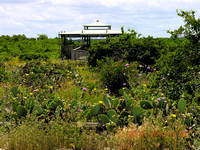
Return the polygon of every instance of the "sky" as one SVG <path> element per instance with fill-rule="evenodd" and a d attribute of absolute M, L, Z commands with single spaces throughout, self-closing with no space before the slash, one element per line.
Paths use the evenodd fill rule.
<path fill-rule="evenodd" d="M 178 29 L 179 26 L 184 24 L 183 19 L 177 15 L 176 9 L 187 11 L 194 10 L 196 13 L 196 17 L 200 17 L 200 0 L 0 0 L 0 35 L 13 35 L 24 34 L 28 37 L 38 37 L 39 34 L 46 34 L 50 38 L 54 38 L 58 36 L 58 32 L 63 31 L 69 32 L 83 29 L 83 25 L 92 23 L 98 20 L 106 24 L 110 24 L 114 30 L 121 30 L 121 26 L 123 26 L 125 31 L 129 29 L 134 29 L 138 33 L 145 37 L 149 36 L 158 37 L 170 37 L 166 30 L 173 30 Z"/>

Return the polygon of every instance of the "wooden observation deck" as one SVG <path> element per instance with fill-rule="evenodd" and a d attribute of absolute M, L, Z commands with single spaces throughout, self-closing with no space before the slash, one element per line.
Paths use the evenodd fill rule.
<path fill-rule="evenodd" d="M 84 28 L 81 30 L 70 32 L 59 32 L 58 34 L 60 43 L 61 55 L 62 59 L 66 57 L 67 58 L 75 60 L 85 60 L 87 55 L 87 50 L 83 47 L 89 48 L 91 44 L 91 38 L 94 37 L 114 37 L 118 36 L 122 34 L 122 32 L 117 30 L 113 30 L 111 29 L 111 25 L 102 23 L 98 20 L 97 19 L 95 23 L 83 25 Z M 82 40 L 82 44 L 78 47 L 68 46 L 70 45 L 66 44 L 66 39 L 70 39 L 68 38 L 73 38 L 73 39 L 77 38 L 81 38 Z"/>

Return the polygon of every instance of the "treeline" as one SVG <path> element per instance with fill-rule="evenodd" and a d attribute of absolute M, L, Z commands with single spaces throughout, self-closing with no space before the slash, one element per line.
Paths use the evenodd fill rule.
<path fill-rule="evenodd" d="M 178 48 L 183 47 L 183 43 L 184 43 L 188 40 L 184 39 L 178 39 L 174 40 L 170 38 L 161 38 L 145 37 L 139 38 L 134 30 L 132 30 L 132 33 L 124 34 L 118 37 L 112 38 L 108 38 L 105 40 L 93 42 L 91 47 L 89 50 L 89 54 L 88 61 L 90 66 L 95 67 L 97 64 L 98 60 L 104 60 L 108 57 L 111 58 L 116 61 L 123 60 L 132 61 L 136 61 L 145 66 L 146 65 L 154 65 L 158 59 L 162 55 L 168 53 L 166 52 L 171 52 Z"/>
<path fill-rule="evenodd" d="M 59 50 L 58 38 L 48 38 L 47 35 L 43 34 L 37 36 L 39 37 L 35 38 L 27 38 L 24 34 L 22 35 L 15 35 L 11 36 L 5 35 L 0 36 L 0 59 L 3 60 L 9 60 L 13 57 L 17 57 L 17 56 L 22 60 L 27 60 L 43 58 L 44 59 L 58 59 L 60 55 Z"/>
<path fill-rule="evenodd" d="M 143 71 L 146 71 L 147 67 L 152 68 L 157 71 L 153 78 L 150 87 L 155 88 L 162 89 L 163 92 L 167 94 L 170 99 L 177 100 L 183 98 L 191 102 L 194 101 L 200 104 L 200 47 L 200 19 L 196 19 L 193 11 L 187 12 L 180 10 L 180 12 L 177 11 L 178 16 L 184 18 L 185 25 L 174 31 L 168 31 L 171 35 L 171 39 L 164 38 L 142 37 L 141 39 L 133 29 L 131 33 L 124 33 L 122 36 L 114 38 L 108 38 L 104 41 L 94 42 L 89 50 L 88 62 L 90 66 L 94 67 L 98 67 L 102 70 L 107 70 L 106 74 L 110 74 L 114 68 L 118 67 L 118 65 L 111 65 L 111 60 L 118 61 L 120 60 L 132 62 L 137 62 L 143 67 Z M 105 80 L 109 83 L 117 83 L 112 87 L 117 87 L 118 82 L 112 78 L 112 75 L 109 75 Z M 164 79 L 161 83 L 160 80 L 161 76 Z M 184 35 L 184 38 L 179 38 L 177 37 Z M 117 91 L 119 89 L 112 89 L 113 91 Z M 112 82 L 108 81 L 112 79 Z M 115 75 L 115 72 L 112 74 Z M 119 76 L 119 80 L 121 80 Z"/>
<path fill-rule="evenodd" d="M 108 38 L 104 41 L 94 42 L 89 50 L 88 63 L 90 66 L 100 68 L 100 71 L 106 69 L 107 73 L 105 74 L 110 74 L 106 80 L 114 80 L 113 77 L 110 73 L 114 67 L 120 67 L 119 65 L 115 66 L 111 65 L 111 60 L 116 61 L 120 61 L 137 62 L 141 65 L 140 71 L 146 71 L 147 67 L 150 67 L 152 72 L 153 68 L 158 72 L 154 79 L 151 86 L 154 88 L 160 88 L 164 92 L 168 93 L 168 96 L 172 99 L 180 99 L 180 96 L 183 95 L 189 99 L 193 99 L 195 92 L 198 88 L 199 83 L 197 83 L 199 76 L 197 76 L 200 71 L 199 66 L 200 55 L 195 55 L 194 51 L 195 47 L 193 43 L 189 40 L 185 38 L 185 39 L 162 38 L 144 37 L 140 38 L 136 36 L 138 34 L 131 34 L 125 34 L 119 37 L 113 38 Z M 118 91 L 121 87 L 121 83 L 119 87 L 117 80 L 111 91 Z M 165 79 L 161 84 L 160 77 L 164 77 Z M 110 83 L 109 81 L 106 82 Z"/>

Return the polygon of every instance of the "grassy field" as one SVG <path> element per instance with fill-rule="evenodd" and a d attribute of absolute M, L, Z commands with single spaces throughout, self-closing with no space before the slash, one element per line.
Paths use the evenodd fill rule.
<path fill-rule="evenodd" d="M 107 78 L 105 74 L 106 69 L 103 66 L 100 70 L 88 67 L 87 62 L 64 60 L 66 61 L 47 60 L 21 61 L 16 57 L 9 61 L 5 62 L 1 62 L 1 69 L 0 96 L 0 148 L 5 149 L 21 149 L 44 149 L 117 149 L 121 150 L 138 149 L 193 149 L 199 146 L 199 126 L 198 122 L 199 116 L 199 106 L 194 102 L 189 105 L 182 99 L 176 102 L 168 98 L 162 91 L 162 89 L 156 89 L 151 85 L 151 81 L 155 79 L 159 72 L 155 68 L 147 67 L 145 72 L 142 71 L 133 63 L 120 62 L 122 72 L 126 79 L 118 93 L 113 93 L 102 78 L 102 76 Z M 97 124 L 91 126 L 91 121 Z M 162 77 L 161 82 L 166 79 Z M 116 76 L 114 80 L 119 80 Z M 114 64 L 116 69 L 118 67 Z"/>

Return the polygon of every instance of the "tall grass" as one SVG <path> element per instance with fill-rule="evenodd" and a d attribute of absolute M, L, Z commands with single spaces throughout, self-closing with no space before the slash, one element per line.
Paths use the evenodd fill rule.
<path fill-rule="evenodd" d="M 48 150 L 65 148 L 78 149 L 87 149 L 91 150 L 96 149 L 103 149 L 103 147 L 105 147 L 107 142 L 106 138 L 106 134 L 102 133 L 101 135 L 97 134 L 95 130 L 89 130 L 81 128 L 76 127 L 76 125 L 56 120 L 58 121 L 51 122 L 47 124 L 42 121 L 35 120 L 32 120 L 28 121 L 24 121 L 17 125 L 17 126 L 10 128 L 9 132 L 0 135 L 0 148 L 2 148 L 8 150 Z"/>

